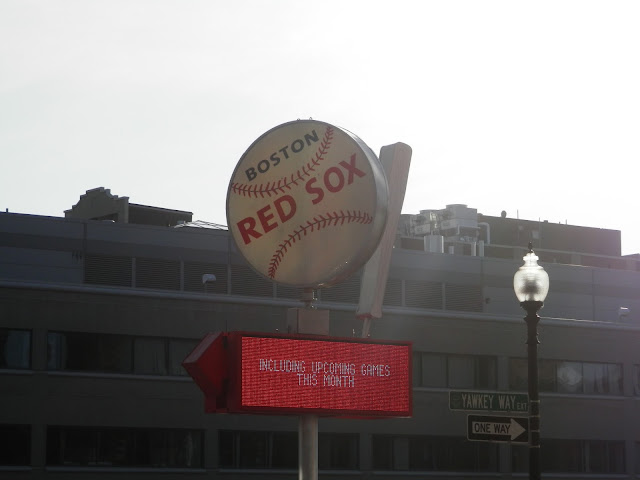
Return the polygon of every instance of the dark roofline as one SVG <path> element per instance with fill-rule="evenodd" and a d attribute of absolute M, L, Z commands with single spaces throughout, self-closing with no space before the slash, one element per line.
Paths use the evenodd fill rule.
<path fill-rule="evenodd" d="M 160 207 L 144 205 L 140 204 L 129 203 L 129 207 L 138 207 L 150 210 L 153 210 L 163 212 L 167 212 L 183 214 L 193 215 L 193 212 L 179 210 L 173 209 L 169 209 Z"/>

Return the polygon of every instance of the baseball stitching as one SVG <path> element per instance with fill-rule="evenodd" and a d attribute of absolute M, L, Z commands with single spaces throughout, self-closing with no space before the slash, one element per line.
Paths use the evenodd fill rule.
<path fill-rule="evenodd" d="M 312 220 L 307 220 L 306 224 L 301 224 L 281 243 L 271 259 L 269 266 L 268 274 L 269 278 L 273 279 L 280 264 L 289 248 L 298 240 L 307 235 L 307 232 L 318 231 L 330 226 L 337 226 L 352 223 L 369 224 L 374 220 L 368 213 L 359 211 L 346 211 L 340 210 L 340 212 L 328 212 L 323 215 L 314 216 Z"/>
<path fill-rule="evenodd" d="M 232 192 L 246 197 L 258 197 L 262 198 L 280 194 L 303 182 L 305 177 L 309 177 L 322 160 L 323 161 L 332 143 L 334 131 L 332 127 L 328 126 L 318 149 L 310 161 L 289 176 L 285 176 L 276 182 L 270 182 L 252 185 L 237 182 L 232 184 L 231 189 Z"/>

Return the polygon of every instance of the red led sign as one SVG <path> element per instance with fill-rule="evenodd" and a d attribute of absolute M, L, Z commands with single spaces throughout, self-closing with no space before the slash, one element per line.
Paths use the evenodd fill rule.
<path fill-rule="evenodd" d="M 240 410 L 337 413 L 377 415 L 409 416 L 411 412 L 411 389 L 410 344 L 384 344 L 367 342 L 242 336 L 240 353 L 241 379 L 239 406 Z"/>
<path fill-rule="evenodd" d="M 184 365 L 207 395 L 207 411 L 236 413 L 283 414 L 326 414 L 334 416 L 360 416 L 383 417 L 411 416 L 412 404 L 411 344 L 407 342 L 381 342 L 365 339 L 243 333 L 220 334 L 226 338 L 224 343 L 228 367 L 228 379 L 221 383 L 220 372 L 208 361 L 198 363 L 218 385 L 218 389 L 207 388 L 207 382 L 201 384 L 202 374 L 197 379 L 194 373 L 198 359 L 190 355 L 185 361 Z M 224 400 L 220 399 L 220 387 L 225 384 Z M 224 342 L 213 342 L 219 349 Z M 213 399 L 211 393 L 214 389 L 217 399 Z"/>

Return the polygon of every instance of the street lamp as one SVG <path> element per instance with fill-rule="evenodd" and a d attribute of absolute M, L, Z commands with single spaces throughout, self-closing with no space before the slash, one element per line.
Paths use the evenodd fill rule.
<path fill-rule="evenodd" d="M 529 413 L 529 427 L 530 431 L 529 444 L 529 480 L 540 480 L 540 405 L 538 393 L 538 372 L 537 347 L 539 343 L 537 335 L 537 325 L 540 318 L 537 313 L 543 305 L 549 289 L 549 277 L 546 271 L 537 263 L 538 258 L 533 251 L 531 241 L 528 246 L 529 252 L 523 257 L 524 263 L 514 275 L 514 290 L 522 308 L 526 311 L 525 321 L 527 325 L 528 379 Z"/>

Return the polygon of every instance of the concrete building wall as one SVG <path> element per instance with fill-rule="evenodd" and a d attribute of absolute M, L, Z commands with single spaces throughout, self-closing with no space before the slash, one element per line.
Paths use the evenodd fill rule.
<path fill-rule="evenodd" d="M 135 359 L 136 340 L 163 340 L 170 356 L 172 342 L 197 341 L 210 331 L 283 331 L 288 308 L 301 305 L 298 291 L 264 283 L 235 253 L 226 232 L 187 228 L 175 229 L 0 213 L 0 331 L 30 331 L 30 361 L 27 368 L 0 368 L 0 425 L 28 425 L 31 433 L 30 465 L 0 467 L 0 478 L 101 478 L 191 478 L 208 475 L 217 478 L 296 478 L 295 469 L 221 467 L 222 432 L 297 432 L 297 417 L 252 415 L 203 414 L 203 395 L 188 376 L 137 373 Z M 637 460 L 640 425 L 640 389 L 638 376 L 640 331 L 640 272 L 543 263 L 552 283 L 539 327 L 541 371 L 550 366 L 565 370 L 621 366 L 622 390 L 608 393 L 541 391 L 543 446 L 546 439 L 580 442 L 606 441 L 609 448 L 624 448 L 624 471 L 608 472 L 616 478 L 632 478 Z M 491 390 L 512 391 L 514 362 L 526 357 L 526 329 L 512 287 L 513 274 L 522 262 L 516 260 L 436 254 L 396 249 L 393 255 L 382 320 L 373 320 L 371 335 L 373 339 L 413 341 L 414 362 L 432 369 L 434 358 L 447 362 L 488 358 L 496 373 Z M 435 471 L 403 467 L 403 457 L 416 439 L 433 438 L 436 444 L 453 437 L 465 441 L 467 412 L 449 410 L 448 397 L 451 390 L 477 390 L 479 386 L 425 385 L 416 376 L 413 389 L 414 417 L 373 420 L 320 418 L 320 433 L 357 436 L 357 468 L 343 471 L 321 470 L 321 478 L 376 478 L 395 479 L 422 476 L 452 478 L 512 478 L 522 474 L 511 472 L 519 446 L 500 443 L 477 455 L 497 455 L 494 471 Z M 158 429 L 203 431 L 203 462 L 198 468 L 84 466 L 51 465 L 47 459 L 48 435 L 57 426 L 149 430 Z M 129 373 L 55 368 L 57 334 L 127 337 L 134 360 Z M 362 325 L 355 315 L 359 281 L 357 274 L 345 284 L 319 292 L 318 307 L 330 309 L 330 335 L 342 337 L 360 336 Z M 392 438 L 398 468 L 381 468 L 377 441 Z M 201 273 L 216 270 L 215 284 L 201 284 Z M 600 472 L 580 472 L 581 478 L 604 478 Z M 544 478 L 566 478 L 567 472 L 547 472 Z M 629 307 L 629 315 L 619 318 L 619 306 Z M 129 276 L 107 276 L 124 270 Z M 123 360 L 118 352 L 109 358 Z"/>

